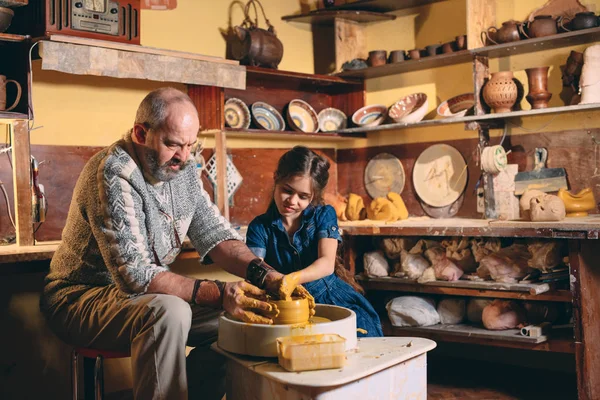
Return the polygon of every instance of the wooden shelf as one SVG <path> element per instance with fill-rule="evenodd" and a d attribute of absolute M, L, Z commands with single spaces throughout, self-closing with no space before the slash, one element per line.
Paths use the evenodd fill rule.
<path fill-rule="evenodd" d="M 551 333 L 547 340 L 536 344 L 536 338 L 525 337 L 519 334 L 517 329 L 504 331 L 490 331 L 482 327 L 478 327 L 465 324 L 457 325 L 437 325 L 426 327 L 394 327 L 388 322 L 383 323 L 385 336 L 412 336 L 428 338 L 436 341 L 447 342 L 453 342 L 491 346 L 564 353 L 575 353 L 575 340 L 568 336 L 573 334 L 569 332 L 559 332 Z"/>
<path fill-rule="evenodd" d="M 544 109 L 528 110 L 514 111 L 506 113 L 494 113 L 476 116 L 472 115 L 468 116 L 451 118 L 444 118 L 428 120 L 424 120 L 416 123 L 392 123 L 371 127 L 356 127 L 340 130 L 339 133 L 344 134 L 348 134 L 362 132 L 367 133 L 411 128 L 415 128 L 446 125 L 464 123 L 488 121 L 500 121 L 513 118 L 567 113 L 589 111 L 600 110 L 600 103 L 594 103 L 592 104 L 585 104 L 555 107 L 551 107 Z"/>
<path fill-rule="evenodd" d="M 346 79 L 345 77 L 334 75 L 310 74 L 267 68 L 247 66 L 246 69 L 246 75 L 248 80 L 269 79 L 270 82 L 283 82 L 287 83 L 291 80 L 299 81 L 305 84 L 317 85 L 321 87 L 339 86 L 354 87 L 361 89 L 364 85 L 363 81 L 359 79 Z"/>
<path fill-rule="evenodd" d="M 600 40 L 600 27 L 570 32 L 568 32 L 540 38 L 528 39 L 515 42 L 489 46 L 429 57 L 425 57 L 419 60 L 408 60 L 403 62 L 338 73 L 337 76 L 349 78 L 360 78 L 367 79 L 387 76 L 414 71 L 441 67 L 463 63 L 471 61 L 476 56 L 483 56 L 491 58 L 497 58 L 525 54 L 588 43 Z"/>
<path fill-rule="evenodd" d="M 325 142 L 326 141 L 347 141 L 366 137 L 366 135 L 330 133 L 309 133 L 290 131 L 272 131 L 256 129 L 249 129 L 245 130 L 241 129 L 234 129 L 226 128 L 225 130 L 227 137 L 232 138 L 261 139 L 292 140 L 316 140 Z M 210 137 L 215 135 L 216 131 L 206 131 L 204 132 L 200 132 L 200 136 L 205 136 Z"/>
<path fill-rule="evenodd" d="M 563 221 L 553 222 L 507 221 L 459 218 L 435 219 L 424 217 L 418 217 L 387 224 L 369 220 L 348 222 L 340 222 L 339 225 L 345 235 L 366 236 L 434 236 L 438 237 L 449 236 L 498 237 L 520 237 L 578 239 L 598 239 L 600 235 L 600 215 L 596 214 L 587 217 L 575 218 L 567 218 Z"/>
<path fill-rule="evenodd" d="M 31 37 L 27 35 L 23 35 L 4 33 L 0 33 L 0 42 L 23 42 L 31 38 Z M 1 1 L 0 2 L 0 6 L 2 6 Z"/>
<path fill-rule="evenodd" d="M 328 7 L 327 10 L 359 10 L 379 12 L 388 12 L 403 9 L 418 7 L 446 0 L 358 0 L 353 2 L 337 6 Z"/>
<path fill-rule="evenodd" d="M 14 112 L 0 111 L 0 120 L 26 120 L 29 118 L 27 114 L 20 113 Z"/>
<path fill-rule="evenodd" d="M 367 79 L 393 75 L 415 71 L 428 69 L 463 63 L 472 62 L 474 56 L 472 52 L 468 50 L 462 50 L 456 52 L 425 57 L 418 60 L 406 60 L 401 62 L 382 65 L 381 66 L 364 68 L 364 69 L 346 71 L 336 74 L 336 76 L 347 78 L 356 78 Z"/>
<path fill-rule="evenodd" d="M 491 281 L 479 282 L 462 280 L 451 282 L 440 281 L 428 282 L 423 284 L 406 279 L 390 277 L 374 278 L 360 276 L 356 278 L 365 290 L 374 290 L 400 292 L 423 293 L 443 295 L 495 298 L 505 298 L 521 300 L 537 301 L 572 302 L 571 292 L 567 290 L 552 290 L 548 283 L 527 284 L 516 284 L 500 283 Z"/>
<path fill-rule="evenodd" d="M 319 10 L 304 14 L 284 16 L 281 19 L 287 22 L 293 22 L 308 23 L 314 25 L 332 25 L 335 19 L 340 19 L 349 20 L 360 23 L 373 23 L 390 21 L 396 19 L 395 15 L 381 13 L 368 11 L 333 10 L 332 10 Z"/>

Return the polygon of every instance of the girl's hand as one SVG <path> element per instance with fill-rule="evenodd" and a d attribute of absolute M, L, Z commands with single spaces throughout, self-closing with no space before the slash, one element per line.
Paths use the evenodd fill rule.
<path fill-rule="evenodd" d="M 280 299 L 285 300 L 291 300 L 293 294 L 297 297 L 304 298 L 308 299 L 310 314 L 312 317 L 315 313 L 315 303 L 314 299 L 310 293 L 302 286 L 298 284 L 300 280 L 301 275 L 299 271 L 285 275 L 281 280 L 278 291 Z"/>
<path fill-rule="evenodd" d="M 223 297 L 223 306 L 224 310 L 234 317 L 244 322 L 263 324 L 274 324 L 271 318 L 273 310 L 271 305 L 261 300 L 251 297 L 252 296 L 260 297 L 265 295 L 264 291 L 249 283 L 244 281 L 226 282 Z"/>

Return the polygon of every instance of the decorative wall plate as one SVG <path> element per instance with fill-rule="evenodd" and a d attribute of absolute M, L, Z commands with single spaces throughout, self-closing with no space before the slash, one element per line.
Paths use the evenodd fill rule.
<path fill-rule="evenodd" d="M 390 192 L 394 192 L 400 194 L 403 190 L 405 183 L 405 174 L 403 166 L 398 158 L 388 153 L 380 153 L 371 159 L 368 163 L 365 169 L 364 178 L 365 187 L 367 192 L 372 198 L 385 197 Z"/>
<path fill-rule="evenodd" d="M 225 102 L 224 111 L 225 121 L 226 125 L 232 128 L 237 129 L 248 129 L 250 125 L 251 119 L 251 115 L 249 110 L 245 103 L 241 100 L 237 98 L 230 98 Z"/>
<path fill-rule="evenodd" d="M 299 99 L 294 99 L 288 104 L 287 113 L 287 119 L 289 126 L 294 130 L 309 133 L 317 132 L 319 129 L 318 119 L 316 111 L 310 105 L 304 101 Z"/>
<path fill-rule="evenodd" d="M 268 104 L 263 102 L 255 102 L 252 106 L 252 114 L 255 121 L 257 125 L 261 128 L 266 130 L 277 131 L 283 131 L 285 128 L 285 123 L 282 116 L 275 108 Z"/>
<path fill-rule="evenodd" d="M 429 147 L 420 154 L 415 163 L 413 170 L 413 183 L 416 193 L 421 200 L 428 205 L 434 207 L 443 207 L 448 206 L 455 202 L 466 188 L 468 175 L 464 158 L 459 151 L 455 148 L 446 144 L 437 144 Z"/>

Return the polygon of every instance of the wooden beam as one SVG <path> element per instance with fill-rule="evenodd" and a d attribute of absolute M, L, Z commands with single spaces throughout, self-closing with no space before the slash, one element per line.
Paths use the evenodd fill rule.
<path fill-rule="evenodd" d="M 224 64 L 219 62 L 206 61 L 155 54 L 150 54 L 100 47 L 67 43 L 56 42 L 44 40 L 39 42 L 39 53 L 42 60 L 42 69 L 51 70 L 72 74 L 102 76 L 131 79 L 141 79 L 165 82 L 176 82 L 190 84 L 204 85 L 244 90 L 246 86 L 246 74 L 244 66 Z"/>
<path fill-rule="evenodd" d="M 490 27 L 496 25 L 496 0 L 467 0 L 467 45 L 468 49 L 475 49 L 484 46 L 481 39 L 481 33 L 485 31 Z"/>
<path fill-rule="evenodd" d="M 32 214 L 31 170 L 30 138 L 27 120 L 18 120 L 10 123 L 9 128 L 11 137 L 12 151 L 14 196 L 15 212 L 16 238 L 18 246 L 30 246 L 34 245 L 34 240 Z"/>
<path fill-rule="evenodd" d="M 343 63 L 350 61 L 356 58 L 361 58 L 366 59 L 368 56 L 366 35 L 364 31 L 364 26 L 356 22 L 338 18 L 334 19 L 335 39 L 335 67 L 336 71 L 341 71 Z"/>
<path fill-rule="evenodd" d="M 215 136 L 215 145 L 217 169 L 217 189 L 215 194 L 217 199 L 217 205 L 222 215 L 229 221 L 229 201 L 227 191 L 227 184 L 226 173 L 227 159 L 226 134 L 224 130 L 220 130 Z"/>

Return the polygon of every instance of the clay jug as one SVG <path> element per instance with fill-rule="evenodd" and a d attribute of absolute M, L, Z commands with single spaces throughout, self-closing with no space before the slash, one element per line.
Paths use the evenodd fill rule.
<path fill-rule="evenodd" d="M 561 28 L 565 31 L 573 31 L 592 28 L 597 27 L 599 22 L 597 16 L 592 12 L 581 12 L 576 14 L 574 18 L 570 21 L 566 18 L 560 19 L 559 24 Z M 566 24 L 569 28 L 564 25 Z M 567 20 L 567 22 L 564 21 Z"/>
<path fill-rule="evenodd" d="M 540 109 L 548 107 L 548 103 L 552 96 L 552 93 L 548 92 L 548 73 L 549 67 L 538 67 L 536 68 L 530 68 L 525 70 L 528 78 L 529 89 L 529 93 L 526 98 L 531 105 L 533 109 Z"/>
<path fill-rule="evenodd" d="M 529 22 L 525 25 L 527 33 L 524 28 L 522 31 L 523 35 L 528 38 L 537 38 L 557 34 L 557 22 L 552 16 L 548 15 L 537 15 L 533 21 Z"/>
<path fill-rule="evenodd" d="M 5 75 L 0 75 L 0 111 L 9 111 L 15 108 L 18 104 L 20 100 L 22 92 L 21 86 L 17 81 L 13 80 L 7 80 Z M 12 83 L 16 85 L 17 89 L 17 93 L 16 98 L 13 103 L 10 107 L 6 108 L 6 100 L 7 102 L 6 93 L 6 87 L 8 83 Z"/>
<path fill-rule="evenodd" d="M 492 44 L 498 44 L 512 42 L 520 40 L 520 36 L 519 31 L 522 24 L 518 21 L 510 20 L 502 23 L 502 27 L 498 29 L 494 27 L 487 28 L 487 31 L 482 32 L 482 40 L 484 47 L 486 44 L 486 37 Z"/>
<path fill-rule="evenodd" d="M 259 0 L 249 0 L 244 9 L 245 15 L 245 19 L 241 26 L 234 27 L 235 37 L 231 43 L 231 51 L 234 58 L 240 61 L 241 64 L 245 65 L 265 67 L 276 69 L 282 58 L 283 54 L 283 45 L 276 35 L 274 27 L 270 23 Z M 260 7 L 269 30 L 262 29 L 258 27 L 258 15 L 255 2 Z M 249 9 L 250 5 L 254 6 L 256 17 L 255 21 L 252 21 L 249 16 Z"/>
<path fill-rule="evenodd" d="M 495 113 L 501 113 L 510 112 L 517 99 L 518 92 L 517 87 L 513 79 L 513 73 L 510 71 L 500 72 L 492 73 L 490 80 L 485 85 L 483 89 L 483 97 L 486 103 L 492 108 L 493 108 Z"/>

